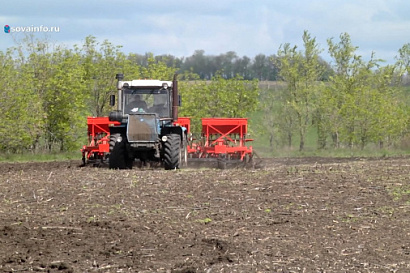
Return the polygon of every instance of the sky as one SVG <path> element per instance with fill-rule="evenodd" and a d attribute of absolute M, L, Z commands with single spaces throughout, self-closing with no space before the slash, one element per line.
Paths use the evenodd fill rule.
<path fill-rule="evenodd" d="M 322 56 L 326 61 L 331 61 L 327 51 L 327 39 L 333 38 L 336 43 L 342 33 L 348 33 L 354 46 L 358 47 L 357 54 L 368 60 L 374 51 L 375 57 L 385 60 L 387 64 L 394 63 L 399 49 L 410 41 L 410 1 L 406 0 L 205 0 L 117 0 L 72 0 L 68 1 L 46 0 L 31 1 L 15 0 L 2 5 L 0 12 L 0 51 L 4 52 L 27 34 L 23 29 L 37 27 L 37 32 L 30 32 L 36 37 L 69 47 L 83 44 L 86 36 L 92 35 L 99 41 L 107 40 L 113 44 L 121 46 L 124 53 L 144 54 L 150 52 L 156 55 L 168 54 L 178 57 L 188 57 L 193 55 L 196 50 L 204 50 L 205 55 L 219 55 L 233 50 L 239 57 L 246 56 L 252 58 L 259 54 L 275 55 L 282 44 L 289 43 L 303 49 L 302 35 L 306 29 L 323 50 Z M 53 31 L 45 32 L 46 27 L 50 30 L 54 27 Z"/>

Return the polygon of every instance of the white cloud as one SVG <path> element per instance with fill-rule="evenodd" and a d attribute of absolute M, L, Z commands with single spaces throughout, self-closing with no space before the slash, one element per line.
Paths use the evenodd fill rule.
<path fill-rule="evenodd" d="M 193 2 L 189 0 L 169 1 L 154 0 L 122 1 L 95 0 L 85 1 L 74 0 L 67 2 L 46 0 L 38 2 L 34 5 L 28 5 L 26 1 L 18 0 L 9 5 L 0 18 L 0 24 L 31 25 L 31 24 L 56 25 L 62 29 L 59 33 L 50 37 L 66 44 L 81 44 L 85 37 L 89 35 L 95 36 L 100 40 L 107 39 L 117 45 L 122 45 L 125 52 L 164 54 L 189 57 L 195 50 L 204 49 L 206 54 L 221 54 L 233 50 L 240 56 L 245 55 L 251 58 L 260 53 L 268 55 L 275 54 L 282 43 L 289 43 L 301 46 L 303 30 L 308 30 L 326 52 L 326 39 L 333 37 L 337 40 L 340 34 L 346 32 L 350 34 L 353 43 L 364 53 L 375 51 L 377 55 L 390 61 L 394 59 L 393 53 L 410 40 L 410 2 L 403 0 L 386 1 L 382 0 L 336 0 L 332 1 L 318 0 L 305 1 L 301 0 L 257 0 L 253 1 L 239 0 L 198 0 Z M 8 34 L 0 33 L 0 50 L 4 50 L 14 44 Z"/>

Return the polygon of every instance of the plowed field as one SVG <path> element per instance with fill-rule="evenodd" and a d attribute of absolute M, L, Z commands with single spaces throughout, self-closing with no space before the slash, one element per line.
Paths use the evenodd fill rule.
<path fill-rule="evenodd" d="M 301 159 L 266 159 L 255 169 L 220 169 L 190 168 L 174 171 L 155 169 L 110 170 L 105 168 L 77 168 L 78 162 L 71 161 L 40 163 L 0 163 L 0 272 L 200 272 L 410 272 L 410 158 L 356 159 L 305 158 Z"/>

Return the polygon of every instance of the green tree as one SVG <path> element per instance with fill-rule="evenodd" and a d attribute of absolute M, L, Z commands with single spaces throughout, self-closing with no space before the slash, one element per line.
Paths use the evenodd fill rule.
<path fill-rule="evenodd" d="M 288 124 L 284 125 L 286 130 L 294 127 L 295 123 L 299 136 L 299 148 L 300 152 L 304 149 L 307 130 L 312 123 L 313 115 L 317 107 L 316 102 L 318 83 L 321 77 L 322 69 L 321 70 L 319 55 L 321 51 L 315 39 L 305 30 L 303 35 L 304 51 L 298 51 L 296 46 L 292 47 L 288 44 L 282 45 L 278 52 L 278 65 L 280 70 L 279 75 L 286 83 L 286 93 L 282 98 L 283 105 L 282 110 L 288 114 Z"/>
<path fill-rule="evenodd" d="M 52 59 L 52 76 L 48 79 L 47 93 L 44 99 L 48 102 L 46 110 L 48 115 L 47 122 L 47 130 L 49 133 L 49 142 L 58 144 L 60 151 L 71 150 L 78 147 L 78 140 L 85 135 L 82 129 L 86 123 L 86 117 L 88 114 L 88 107 L 85 102 L 89 100 L 89 94 L 86 89 L 86 83 L 84 79 L 85 71 L 83 66 L 81 66 L 81 55 L 77 52 L 67 49 L 58 49 L 53 52 Z"/>
<path fill-rule="evenodd" d="M 354 84 L 354 80 L 361 62 L 360 57 L 355 55 L 356 47 L 352 45 L 350 37 L 347 33 L 340 34 L 340 41 L 334 44 L 333 39 L 328 39 L 329 54 L 333 58 L 335 75 L 330 77 L 328 88 L 326 88 L 322 94 L 320 101 L 320 111 L 322 114 L 322 125 L 321 129 L 325 131 L 330 131 L 332 134 L 333 143 L 334 147 L 339 147 L 340 141 L 341 131 L 346 132 L 346 128 L 351 128 L 347 130 L 353 131 L 352 125 L 346 126 L 346 114 L 342 114 L 351 107 L 346 107 L 346 102 L 349 101 L 349 94 L 354 94 L 353 88 Z"/>
<path fill-rule="evenodd" d="M 292 146 L 293 137 L 293 133 L 296 129 L 294 112 L 286 105 L 284 96 L 288 95 L 286 91 L 287 90 L 286 85 L 281 82 L 274 82 L 273 87 L 269 84 L 266 88 L 261 90 L 260 101 L 259 105 L 263 117 L 260 124 L 256 125 L 258 134 L 263 134 L 268 136 L 270 149 L 273 151 L 275 145 L 281 146 L 285 145 L 289 147 Z"/>
<path fill-rule="evenodd" d="M 28 76 L 25 70 L 24 57 L 14 59 L 13 56 L 19 50 L 16 48 L 14 49 L 8 49 L 6 53 L 0 52 L 0 64 L 2 68 L 2 72 L 0 75 L 0 87 L 2 91 L 0 103 L 0 109 L 2 109 L 2 118 L 3 122 L 0 128 L 0 150 L 8 152 L 19 152 L 36 149 L 37 142 L 42 133 L 43 127 L 43 115 L 40 98 L 37 93 L 33 92 Z"/>
<path fill-rule="evenodd" d="M 254 75 L 254 77 L 261 81 L 263 81 L 268 80 L 269 72 L 269 65 L 270 61 L 268 57 L 266 55 L 262 54 L 255 55 L 253 63 L 251 67 L 253 71 Z"/>
<path fill-rule="evenodd" d="M 410 74 L 410 43 L 408 43 L 404 45 L 399 49 L 399 55 L 397 58 L 399 63 L 398 63 L 404 70 L 408 74 Z"/>
<path fill-rule="evenodd" d="M 176 68 L 167 66 L 165 61 L 164 60 L 158 61 L 156 61 L 153 55 L 151 53 L 147 59 L 148 64 L 146 67 L 142 67 L 140 71 L 140 74 L 138 78 L 156 79 L 163 80 L 172 80 L 174 75 L 176 71 Z"/>
<path fill-rule="evenodd" d="M 332 39 L 328 39 L 329 52 L 334 60 L 335 75 L 331 77 L 325 93 L 323 92 L 321 100 L 321 109 L 323 116 L 328 118 L 326 127 L 333 133 L 335 146 L 338 146 L 340 142 L 344 143 L 349 147 L 357 146 L 363 148 L 369 143 L 376 143 L 383 147 L 385 142 L 390 143 L 404 131 L 404 107 L 399 98 L 398 89 L 394 87 L 395 71 L 396 66 L 380 66 L 381 60 L 376 59 L 374 52 L 368 62 L 363 61 L 361 57 L 355 54 L 356 48 L 351 43 L 350 36 L 345 33 L 340 36 L 340 43 L 334 43 Z"/>
<path fill-rule="evenodd" d="M 231 79 L 224 79 L 219 73 L 208 82 L 204 81 L 184 82 L 180 82 L 180 90 L 183 97 L 183 103 L 180 112 L 180 116 L 187 116 L 193 118 L 193 131 L 200 132 L 199 124 L 202 117 L 244 117 L 249 113 L 256 109 L 258 102 L 258 97 L 259 89 L 257 80 L 248 81 L 239 76 Z"/>
<path fill-rule="evenodd" d="M 87 88 L 90 95 L 90 101 L 88 102 L 92 115 L 97 116 L 102 116 L 108 114 L 109 109 L 107 109 L 110 95 L 114 93 L 116 84 L 115 74 L 120 73 L 125 73 L 125 68 L 130 72 L 132 71 L 130 62 L 120 50 L 121 46 L 116 46 L 107 40 L 104 40 L 102 43 L 98 42 L 94 36 L 87 36 L 84 44 L 82 47 L 82 65 L 85 70 L 85 76 Z"/>
<path fill-rule="evenodd" d="M 401 82 L 405 85 L 408 85 L 410 82 L 410 43 L 408 43 L 404 45 L 399 49 L 399 54 L 400 55 L 396 56 L 397 61 L 396 65 L 401 70 L 397 73 L 400 77 Z"/>
<path fill-rule="evenodd" d="M 50 118 L 48 110 L 51 102 L 47 100 L 49 89 L 49 80 L 52 76 L 52 66 L 55 64 L 52 60 L 52 56 L 53 44 L 45 39 L 35 39 L 33 35 L 28 35 L 22 39 L 16 50 L 18 53 L 18 60 L 20 71 L 20 75 L 17 79 L 22 82 L 24 87 L 21 92 L 33 97 L 32 105 L 35 105 L 36 112 L 41 121 L 37 123 L 42 127 L 37 129 L 38 134 L 33 138 L 34 144 L 34 148 L 38 149 L 42 151 L 52 149 L 53 132 L 49 130 L 47 125 Z M 24 122 L 31 122 L 27 119 L 24 119 Z"/>

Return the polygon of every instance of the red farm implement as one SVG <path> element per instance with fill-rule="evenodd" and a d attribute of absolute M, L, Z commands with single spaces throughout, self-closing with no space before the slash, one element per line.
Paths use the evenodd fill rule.
<path fill-rule="evenodd" d="M 247 139 L 247 118 L 202 118 L 202 128 L 201 137 L 197 139 L 188 138 L 188 147 L 187 149 L 191 163 L 193 159 L 208 159 L 209 161 L 217 159 L 218 163 L 223 163 L 222 168 L 226 163 L 249 162 L 252 158 L 254 153 L 252 147 L 247 145 L 253 139 Z M 190 118 L 179 118 L 177 122 L 188 130 L 188 135 L 190 135 Z M 217 165 L 221 168 L 221 164 Z"/>
<path fill-rule="evenodd" d="M 191 119 L 186 117 L 179 117 L 173 125 L 182 127 L 186 129 L 187 141 L 188 166 L 200 166 L 213 167 L 216 162 L 218 168 L 226 168 L 227 164 L 231 166 L 237 165 L 237 163 L 247 163 L 253 159 L 254 154 L 252 146 L 247 145 L 252 139 L 246 139 L 248 129 L 247 124 L 248 120 L 245 118 L 202 118 L 202 131 L 197 139 L 192 137 L 191 128 Z M 100 166 L 108 157 L 110 153 L 110 127 L 117 126 L 121 123 L 117 121 L 110 121 L 108 117 L 87 117 L 88 131 L 88 145 L 84 145 L 82 149 L 82 165 L 91 164 L 95 166 Z"/>
<path fill-rule="evenodd" d="M 251 139 L 246 139 L 247 129 L 247 118 L 202 118 L 202 128 L 203 144 L 198 147 L 200 151 L 199 156 L 205 158 L 210 157 L 225 158 L 229 160 L 234 159 L 242 161 L 245 160 L 249 160 L 252 156 L 252 146 L 246 146 L 246 143 L 253 140 Z"/>
<path fill-rule="evenodd" d="M 88 145 L 84 145 L 81 150 L 82 154 L 82 162 L 84 166 L 87 163 L 92 163 L 95 165 L 101 163 L 105 160 L 106 156 L 110 151 L 109 145 L 110 137 L 110 131 L 109 127 L 120 124 L 119 122 L 115 121 L 110 121 L 108 117 L 87 117 L 88 131 Z"/>

